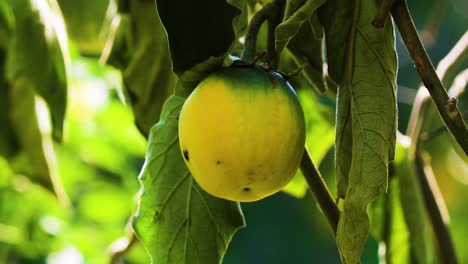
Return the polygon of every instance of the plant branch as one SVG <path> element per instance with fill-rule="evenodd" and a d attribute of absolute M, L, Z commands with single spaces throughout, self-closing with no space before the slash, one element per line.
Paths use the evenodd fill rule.
<path fill-rule="evenodd" d="M 340 215 L 340 211 L 336 205 L 321 175 L 313 163 L 311 158 L 308 153 L 307 149 L 305 149 L 301 161 L 300 168 L 305 179 L 309 187 L 316 199 L 320 208 L 325 215 L 329 223 L 335 234 L 336 234 Z"/>
<path fill-rule="evenodd" d="M 245 37 L 244 49 L 242 50 L 241 60 L 248 63 L 254 61 L 256 55 L 257 37 L 261 26 L 274 12 L 275 7 L 272 3 L 268 3 L 260 10 L 256 13 L 252 19 L 249 24 L 248 30 Z"/>
<path fill-rule="evenodd" d="M 455 78 L 451 87 L 449 90 L 449 95 L 453 97 L 458 97 L 463 95 L 466 91 L 468 84 L 468 69 L 465 69 L 464 71 L 457 75 L 457 77 Z M 445 132 L 446 130 L 445 126 L 442 125 L 442 126 L 435 129 L 431 131 L 425 131 L 421 133 L 420 138 L 421 141 L 426 142 L 432 139 Z M 462 115 L 465 121 L 467 120 L 468 115 L 468 111 L 464 111 Z"/>
<path fill-rule="evenodd" d="M 404 42 L 419 74 L 422 81 L 429 92 L 443 121 L 455 139 L 468 156 L 468 129 L 457 106 L 457 100 L 449 97 L 432 64 L 421 42 L 417 33 L 411 17 L 405 0 L 397 0 L 392 10 L 392 15 Z M 419 142 L 419 140 L 411 135 L 414 141 Z M 419 137 L 420 131 L 415 136 Z"/>
<path fill-rule="evenodd" d="M 273 3 L 275 12 L 268 19 L 268 36 L 267 51 L 268 57 L 270 61 L 270 68 L 275 71 L 278 69 L 279 61 L 279 54 L 276 49 L 275 38 L 275 31 L 276 27 L 280 24 L 283 18 L 285 6 L 285 0 L 275 0 Z"/>
<path fill-rule="evenodd" d="M 452 238 L 448 228 L 449 220 L 449 216 L 442 197 L 439 190 L 431 168 L 425 161 L 420 152 L 418 151 L 415 156 L 416 171 L 425 203 L 427 212 L 429 216 L 432 228 L 434 232 L 436 242 L 439 252 L 439 257 L 440 263 L 454 264 L 458 263 Z"/>
<path fill-rule="evenodd" d="M 407 134 L 413 139 L 412 146 L 412 153 L 420 143 L 421 135 L 425 133 L 421 132 L 427 119 L 426 117 L 430 111 L 430 96 L 426 88 L 423 85 L 419 87 L 413 106 L 409 121 Z M 437 69 L 437 73 L 444 85 L 449 85 L 453 80 L 460 67 L 468 58 L 468 32 L 466 32 L 453 48 L 439 63 Z M 463 80 L 464 72 L 455 78 L 454 86 L 453 84 L 448 93 L 452 97 L 458 97 L 459 93 L 458 91 L 461 85 L 456 85 Z"/>
<path fill-rule="evenodd" d="M 275 44 L 275 29 L 277 25 L 281 22 L 283 15 L 285 3 L 285 0 L 275 0 L 271 3 L 268 3 L 260 10 L 256 13 L 250 22 L 248 30 L 246 34 L 245 39 L 244 48 L 241 56 L 241 60 L 247 63 L 254 63 L 256 55 L 257 38 L 260 28 L 265 21 L 268 20 L 268 28 L 267 53 L 268 57 L 271 61 L 271 68 L 276 70 L 278 65 L 279 57 L 276 51 Z"/>
<path fill-rule="evenodd" d="M 388 15 L 389 17 L 390 12 L 395 0 L 383 0 L 380 5 L 376 15 L 375 16 L 372 22 L 372 25 L 377 28 L 383 28 L 387 19 Z"/>

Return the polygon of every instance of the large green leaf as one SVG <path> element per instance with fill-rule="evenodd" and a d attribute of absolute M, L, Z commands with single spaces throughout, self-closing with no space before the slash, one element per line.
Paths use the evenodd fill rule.
<path fill-rule="evenodd" d="M 16 29 L 9 49 L 8 56 L 7 76 L 10 82 L 26 82 L 44 99 L 49 106 L 53 129 L 53 138 L 58 141 L 62 140 L 63 123 L 65 116 L 67 97 L 67 70 L 68 54 L 66 30 L 57 3 L 53 0 L 44 1 L 34 0 L 10 0 L 9 2 L 12 8 L 16 23 Z"/>
<path fill-rule="evenodd" d="M 238 203 L 228 201 L 211 196 L 205 192 L 196 184 L 182 158 L 178 141 L 178 115 L 185 100 L 176 96 L 170 96 L 164 105 L 160 120 L 152 129 L 150 134 L 146 161 L 140 175 L 140 179 L 143 186 L 138 210 L 134 219 L 134 227 L 140 239 L 145 246 L 152 259 L 152 263 L 162 264 L 173 263 L 201 263 L 220 263 L 231 239 L 236 230 L 244 225 L 243 217 Z"/>
<path fill-rule="evenodd" d="M 396 134 L 396 102 L 395 98 L 397 61 L 394 45 L 393 23 L 387 23 L 383 29 L 375 29 L 371 23 L 378 7 L 375 1 L 345 1 L 329 0 L 320 11 L 321 20 L 325 30 L 329 71 L 333 79 L 339 84 L 336 135 L 336 167 L 338 196 L 344 199 L 343 211 L 338 225 L 337 242 L 343 263 L 358 263 L 368 236 L 369 222 L 366 210 L 368 205 L 387 189 L 388 167 L 389 160 L 393 160 Z"/>
<path fill-rule="evenodd" d="M 121 14 L 121 17 L 116 19 L 120 22 L 114 34 L 112 48 L 106 62 L 123 70 L 124 89 L 127 99 L 130 103 L 135 117 L 135 122 L 141 133 L 146 137 L 148 137 L 151 127 L 158 121 L 164 101 L 169 95 L 173 93 L 177 79 L 176 75 L 172 72 L 172 62 L 169 49 L 166 32 L 159 18 L 154 2 L 148 1 L 131 1 L 128 14 Z"/>

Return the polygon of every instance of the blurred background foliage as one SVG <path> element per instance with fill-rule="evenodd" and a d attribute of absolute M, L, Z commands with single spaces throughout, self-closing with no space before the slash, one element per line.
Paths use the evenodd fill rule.
<path fill-rule="evenodd" d="M 115 3 L 107 0 L 93 1 L 59 0 L 67 27 L 71 60 L 68 81 L 68 101 L 63 143 L 54 143 L 59 176 L 69 200 L 68 206 L 58 200 L 46 189 L 12 166 L 12 162 L 0 155 L 0 263 L 110 263 L 112 254 L 131 238 L 128 222 L 136 208 L 136 198 L 139 188 L 138 175 L 144 160 L 146 142 L 135 125 L 131 107 L 125 100 L 121 73 L 117 69 L 99 63 L 99 58 L 112 27 L 112 19 L 118 9 Z M 283 192 L 258 202 L 242 204 L 247 226 L 235 235 L 223 263 L 230 264 L 267 263 L 271 264 L 292 263 L 339 263 L 339 257 L 331 231 L 301 177 L 296 177 Z M 451 230 L 461 263 L 468 263 L 468 252 L 464 243 L 468 230 L 468 205 L 466 201 L 468 190 L 468 165 L 455 152 L 446 133 L 442 133 L 427 144 L 432 166 L 451 217 Z M 409 1 L 416 27 L 421 30 L 430 56 L 436 65 L 468 29 L 468 2 L 461 0 Z M 307 114 L 307 145 L 329 186 L 334 186 L 333 144 L 334 122 L 334 101 L 326 94 L 319 95 L 305 82 L 292 80 Z M 401 41 L 397 40 L 399 63 L 398 88 L 399 130 L 405 132 L 415 92 L 421 82 Z M 143 247 L 137 241 L 119 262 L 124 263 L 148 263 L 149 259 Z M 364 253 L 363 263 L 378 263 L 378 244 L 370 237 Z M 461 112 L 468 112 L 468 97 L 463 96 Z M 436 117 L 432 125 L 435 129 L 442 124 Z M 0 129 L 7 129 L 1 123 Z M 36 65 L 37 72 L 42 68 Z M 0 42 L 4 36 L 0 33 Z"/>

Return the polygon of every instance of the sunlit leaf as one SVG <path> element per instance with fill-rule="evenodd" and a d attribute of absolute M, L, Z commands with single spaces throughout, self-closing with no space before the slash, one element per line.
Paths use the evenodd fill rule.
<path fill-rule="evenodd" d="M 394 154 L 396 131 L 396 118 L 395 81 L 397 64 L 392 23 L 386 23 L 383 29 L 375 29 L 371 23 L 377 9 L 377 3 L 370 1 L 343 1 L 329 0 L 320 11 L 320 17 L 325 29 L 329 75 L 339 84 L 336 135 L 336 167 L 338 196 L 344 199 L 343 211 L 338 225 L 337 242 L 343 263 L 358 263 L 368 235 L 369 222 L 366 210 L 368 205 L 387 189 L 388 165 Z"/>
<path fill-rule="evenodd" d="M 47 112 L 38 113 L 38 110 L 45 110 L 43 104 L 38 106 L 37 98 L 35 97 L 34 90 L 25 82 L 18 81 L 10 87 L 10 118 L 20 146 L 23 159 L 19 156 L 19 160 L 14 169 L 28 176 L 32 181 L 37 183 L 49 190 L 55 193 L 62 203 L 67 203 L 66 198 L 60 182 L 54 149 L 50 135 L 50 128 L 44 127 L 44 114 L 47 115 Z"/>
<path fill-rule="evenodd" d="M 88 55 L 99 55 L 104 47 L 108 34 L 107 34 L 109 17 L 115 15 L 116 8 L 114 3 L 109 11 L 109 4 L 114 1 L 108 0 L 82 0 L 78 1 L 72 0 L 57 0 L 65 20 L 68 34 L 70 38 L 82 53 Z"/>
<path fill-rule="evenodd" d="M 63 20 L 55 0 L 44 1 L 40 0 L 10 0 L 16 23 L 16 31 L 12 40 L 11 46 L 9 47 L 7 65 L 7 75 L 10 82 L 24 82 L 34 89 L 36 93 L 43 97 L 46 102 L 49 106 L 53 129 L 53 138 L 58 141 L 62 141 L 63 126 L 65 115 L 67 99 L 67 72 L 68 52 L 66 31 Z"/>
<path fill-rule="evenodd" d="M 134 218 L 134 227 L 140 239 L 145 246 L 152 259 L 152 263 L 164 264 L 169 263 L 220 263 L 231 239 L 236 230 L 244 225 L 243 217 L 238 203 L 228 201 L 211 196 L 202 190 L 193 179 L 183 160 L 178 142 L 178 116 L 184 100 L 180 97 L 172 96 L 165 103 L 160 120 L 151 130 L 145 164 L 140 175 L 142 186 L 139 208 Z"/>

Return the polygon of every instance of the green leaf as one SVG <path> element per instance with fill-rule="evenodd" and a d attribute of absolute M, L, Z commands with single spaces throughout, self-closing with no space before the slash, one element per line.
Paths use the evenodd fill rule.
<path fill-rule="evenodd" d="M 151 127 L 158 121 L 164 101 L 173 93 L 177 79 L 176 75 L 172 72 L 172 62 L 169 49 L 166 31 L 163 26 L 154 3 L 150 1 L 130 1 L 129 14 L 122 14 L 118 19 L 119 25 L 114 34 L 112 49 L 106 62 L 122 70 L 124 85 L 124 91 L 127 99 L 132 107 L 136 125 L 142 134 L 146 137 L 148 137 Z"/>
<path fill-rule="evenodd" d="M 242 12 L 241 13 L 240 15 L 234 17 L 232 22 L 233 28 L 236 38 L 240 37 L 244 32 L 247 28 L 248 24 L 248 5 L 249 5 L 248 1 L 242 0 L 226 0 L 226 2 L 235 7 Z M 233 41 L 233 42 L 237 41 L 237 39 Z"/>
<path fill-rule="evenodd" d="M 57 0 L 66 23 L 66 26 L 69 37 L 83 54 L 88 55 L 95 56 L 100 54 L 108 36 L 108 19 L 115 14 L 115 8 L 109 8 L 111 0 L 82 0 L 78 1 L 72 0 Z"/>
<path fill-rule="evenodd" d="M 130 48 L 131 44 L 131 39 L 132 35 L 130 33 L 131 26 L 130 17 L 128 14 L 117 14 L 113 19 L 111 25 L 109 36 L 106 42 L 105 47 L 101 54 L 100 61 L 112 66 L 118 69 L 123 71 L 127 66 L 131 58 L 132 52 Z"/>
<path fill-rule="evenodd" d="M 149 139 L 146 160 L 140 175 L 142 189 L 139 207 L 134 219 L 134 227 L 140 239 L 146 248 L 152 259 L 152 263 L 164 264 L 173 263 L 220 263 L 231 239 L 237 229 L 245 225 L 239 203 L 231 202 L 211 196 L 205 192 L 196 184 L 183 160 L 178 142 L 178 115 L 185 100 L 176 96 L 171 96 L 167 100 L 163 108 L 160 121 L 152 128 Z"/>
<path fill-rule="evenodd" d="M 16 23 L 16 30 L 9 49 L 8 56 L 7 75 L 10 82 L 26 82 L 44 99 L 49 106 L 53 129 L 53 138 L 58 141 L 62 141 L 63 125 L 65 116 L 67 97 L 67 72 L 68 52 L 66 30 L 56 2 L 53 0 L 46 1 L 28 0 L 9 0 L 14 14 Z"/>
<path fill-rule="evenodd" d="M 14 18 L 9 6 L 9 5 L 6 1 L 2 1 L 1 3 L 0 1 L 0 49 L 4 49 L 7 47 L 9 40 L 13 30 Z"/>
<path fill-rule="evenodd" d="M 57 198 L 63 203 L 67 203 L 67 198 L 59 180 L 55 154 L 50 133 L 50 129 L 47 125 L 47 112 L 44 103 L 40 107 L 34 92 L 34 89 L 30 87 L 29 83 L 18 81 L 10 87 L 10 119 L 23 154 L 14 162 L 13 166 L 14 170 L 29 177 L 31 181 L 35 182 L 56 194 Z"/>
<path fill-rule="evenodd" d="M 411 250 L 411 263 L 432 263 L 433 261 L 429 259 L 430 246 L 428 245 L 430 230 L 426 219 L 425 207 L 419 182 L 415 169 L 415 161 L 410 159 L 409 150 L 409 144 L 401 144 L 405 142 L 399 142 L 397 152 L 395 163 L 395 175 L 399 178 L 400 201 L 403 211 L 404 219 L 409 232 L 409 241 L 407 242 Z"/>
<path fill-rule="evenodd" d="M 332 78 L 339 84 L 336 135 L 336 167 L 338 196 L 344 199 L 343 212 L 340 218 L 337 235 L 337 242 L 343 263 L 358 263 L 368 236 L 369 223 L 366 211 L 368 204 L 387 190 L 388 164 L 394 155 L 396 131 L 396 116 L 395 83 L 397 64 L 392 23 L 387 23 L 383 29 L 375 29 L 371 23 L 377 9 L 377 3 L 370 1 L 345 1 L 329 0 L 320 11 L 321 22 L 325 30 L 329 71 Z"/>
<path fill-rule="evenodd" d="M 6 56 L 3 50 L 0 48 L 0 124 L 2 124 L 2 128 L 0 130 L 0 156 L 3 156 L 8 159 L 14 156 L 18 152 L 20 147 L 18 141 L 15 131 L 10 119 L 10 108 L 11 102 L 9 85 L 4 75 L 5 69 L 5 62 Z"/>
<path fill-rule="evenodd" d="M 379 240 L 379 255 L 380 263 L 396 264 L 401 263 L 410 263 L 410 245 L 408 240 L 409 232 L 404 220 L 404 214 L 400 198 L 401 189 L 400 188 L 400 182 L 398 178 L 394 177 L 389 182 L 388 194 L 381 196 L 372 204 L 370 212 L 373 235 Z"/>
<path fill-rule="evenodd" d="M 323 72 L 322 44 L 322 40 L 315 38 L 312 28 L 312 24 L 307 22 L 303 24 L 299 30 L 290 41 L 287 46 L 292 55 L 299 66 L 303 66 L 302 75 L 308 83 L 308 86 L 313 87 L 318 91 L 322 92 L 326 90 Z"/>
<path fill-rule="evenodd" d="M 181 81 L 177 84 L 176 91 L 177 95 L 185 98 L 189 96 L 192 91 L 204 76 L 205 76 L 219 68 L 223 62 L 225 58 L 221 57 L 211 57 L 203 62 L 198 64 L 193 67 L 188 71 L 181 75 L 179 81 Z"/>
<path fill-rule="evenodd" d="M 373 233 L 381 242 L 386 249 L 382 252 L 386 254 L 380 257 L 385 259 L 385 263 L 432 263 L 433 261 L 429 253 L 431 248 L 429 235 L 431 231 L 429 227 L 425 212 L 425 208 L 414 165 L 414 161 L 409 158 L 409 144 L 400 139 L 397 146 L 397 154 L 394 164 L 394 173 L 392 178 L 390 179 L 388 193 L 372 204 L 372 219 Z"/>
<path fill-rule="evenodd" d="M 275 44 L 277 52 L 281 52 L 285 48 L 288 43 L 293 37 L 308 20 L 312 17 L 316 10 L 326 2 L 326 0 L 292 0 L 287 2 L 287 7 L 285 16 L 286 18 L 283 22 L 279 24 L 275 31 Z"/>

